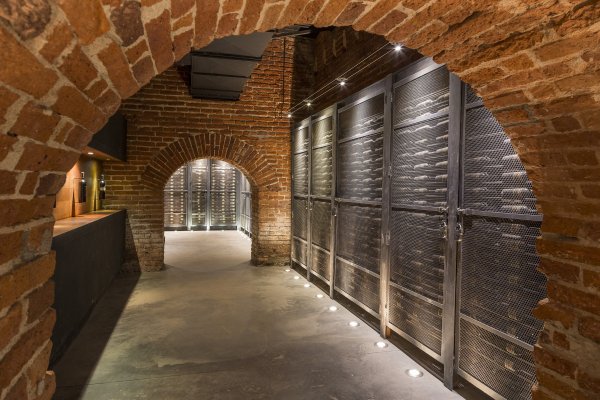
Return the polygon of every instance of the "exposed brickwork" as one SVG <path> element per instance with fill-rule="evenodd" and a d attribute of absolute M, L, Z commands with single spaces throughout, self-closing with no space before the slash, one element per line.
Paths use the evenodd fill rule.
<path fill-rule="evenodd" d="M 96 131 L 119 105 L 121 96 L 129 95 L 183 54 L 187 42 L 201 48 L 216 37 L 257 29 L 265 30 L 294 23 L 346 24 L 385 36 L 390 42 L 400 42 L 446 65 L 475 88 L 504 126 L 527 169 L 544 215 L 543 234 L 537 247 L 549 270 L 549 298 L 535 314 L 547 322 L 536 348 L 539 384 L 534 393 L 536 399 L 597 398 L 600 387 L 597 359 L 600 349 L 595 332 L 600 296 L 597 280 L 600 248 L 598 230 L 600 218 L 600 54 L 598 50 L 600 9 L 599 1 L 559 0 L 528 1 L 388 0 L 246 0 L 240 8 L 225 0 L 180 1 L 174 8 L 169 0 L 143 0 L 139 10 L 144 32 L 139 38 L 135 3 L 113 18 L 113 10 L 130 2 L 101 0 L 5 0 L 0 7 L 0 94 L 0 171 L 11 172 L 0 193 L 0 237 L 5 238 L 0 254 L 0 293 L 2 297 L 0 324 L 8 318 L 13 306 L 26 307 L 29 293 L 44 285 L 47 279 L 26 279 L 16 292 L 13 277 L 33 265 L 48 264 L 49 237 L 44 238 L 38 249 L 30 250 L 27 239 L 31 232 L 51 222 L 51 210 L 56 183 L 75 161 L 84 140 L 77 140 Z M 53 375 L 39 373 L 39 354 L 45 354 L 53 316 L 48 310 L 32 323 L 27 325 L 22 311 L 19 328 L 0 350 L 0 398 L 49 398 L 54 386 Z M 32 133 L 18 133 L 11 131 L 24 107 L 26 113 L 42 110 L 44 116 L 59 118 L 51 134 L 42 131 L 51 127 L 32 127 Z M 116 59 L 101 61 L 102 51 L 115 46 L 120 48 L 131 72 Z M 98 76 L 72 66 L 92 63 Z M 131 16 L 132 27 L 122 22 Z M 116 75 L 113 68 L 124 68 Z"/>
<path fill-rule="evenodd" d="M 129 121 L 127 143 L 128 163 L 107 163 L 105 173 L 109 189 L 106 204 L 111 208 L 127 208 L 131 233 L 126 267 L 131 269 L 156 270 L 163 268 L 163 189 L 170 175 L 183 164 L 198 158 L 211 157 L 226 160 L 244 172 L 255 186 L 253 227 L 252 258 L 255 264 L 279 264 L 287 262 L 289 257 L 290 211 L 290 171 L 289 158 L 285 155 L 290 153 L 289 120 L 286 116 L 291 97 L 292 60 L 294 56 L 294 40 L 286 40 L 286 67 L 283 63 L 283 39 L 273 41 L 267 48 L 263 58 L 248 81 L 241 99 L 236 102 L 215 101 L 192 99 L 188 88 L 176 68 L 171 68 L 155 78 L 137 94 L 123 103 L 121 110 Z"/>

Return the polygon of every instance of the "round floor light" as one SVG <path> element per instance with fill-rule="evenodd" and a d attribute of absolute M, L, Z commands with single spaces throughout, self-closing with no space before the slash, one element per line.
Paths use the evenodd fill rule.
<path fill-rule="evenodd" d="M 351 327 L 358 327 L 360 325 L 359 322 L 355 321 L 351 321 L 347 324 Z"/>
<path fill-rule="evenodd" d="M 388 346 L 386 342 L 380 341 L 379 341 L 375 343 L 376 347 L 380 348 L 381 349 L 386 348 Z"/>
<path fill-rule="evenodd" d="M 309 283 L 305 283 L 303 286 L 306 288 L 309 288 L 310 286 L 310 284 Z"/>
<path fill-rule="evenodd" d="M 337 306 L 333 305 L 331 306 L 329 306 L 328 309 L 329 311 L 333 312 L 337 311 L 338 307 L 337 309 Z"/>
<path fill-rule="evenodd" d="M 286 271 L 284 272 L 288 272 L 292 271 L 288 268 L 284 270 Z"/>
<path fill-rule="evenodd" d="M 320 293 L 316 295 L 316 298 L 321 299 L 325 296 L 324 295 Z"/>
<path fill-rule="evenodd" d="M 300 277 L 298 276 L 294 276 L 295 281 L 296 280 L 300 279 Z"/>
<path fill-rule="evenodd" d="M 423 372 L 415 368 L 410 368 L 412 369 L 407 369 L 406 372 L 407 375 L 413 378 L 419 378 L 423 376 Z"/>

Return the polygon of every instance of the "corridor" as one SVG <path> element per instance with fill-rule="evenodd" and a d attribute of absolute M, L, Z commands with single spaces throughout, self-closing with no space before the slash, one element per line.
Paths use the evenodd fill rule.
<path fill-rule="evenodd" d="M 314 286 L 304 287 L 306 280 L 293 271 L 286 272 L 282 267 L 254 267 L 249 264 L 251 242 L 239 232 L 197 232 L 166 232 L 165 271 L 144 274 L 140 277 L 118 277 L 97 305 L 83 329 L 55 368 L 57 379 L 56 399 L 148 399 L 181 400 L 322 399 L 341 400 L 460 399 L 458 395 L 447 390 L 441 382 L 426 372 L 419 378 L 408 377 L 406 370 L 419 366 L 391 344 L 383 350 L 374 345 L 382 338 L 363 322 L 357 327 L 349 327 L 348 322 L 357 318 Z M 339 307 L 335 312 L 328 309 L 333 305 Z"/>

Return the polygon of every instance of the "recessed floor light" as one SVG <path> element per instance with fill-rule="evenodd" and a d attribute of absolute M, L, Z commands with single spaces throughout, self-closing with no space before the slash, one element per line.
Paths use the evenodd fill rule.
<path fill-rule="evenodd" d="M 306 288 L 309 288 L 310 286 L 310 284 L 309 283 L 305 283 L 303 286 Z"/>
<path fill-rule="evenodd" d="M 388 346 L 386 342 L 380 341 L 376 342 L 375 344 L 377 347 L 382 349 L 387 347 Z"/>
<path fill-rule="evenodd" d="M 286 269 L 283 271 L 287 272 L 290 272 L 290 269 Z"/>
<path fill-rule="evenodd" d="M 423 372 L 417 369 L 413 368 L 411 369 L 407 369 L 406 372 L 407 375 L 414 378 L 419 378 L 423 376 Z"/>
<path fill-rule="evenodd" d="M 332 312 L 338 311 L 337 310 L 338 308 L 336 306 L 332 305 L 333 306 L 329 306 L 328 310 Z"/>
<path fill-rule="evenodd" d="M 317 298 L 321 299 L 325 296 L 324 295 L 320 293 L 316 295 Z"/>
<path fill-rule="evenodd" d="M 294 279 L 296 280 L 300 279 L 300 277 L 296 275 L 295 277 L 294 275 Z"/>
<path fill-rule="evenodd" d="M 351 321 L 347 324 L 351 327 L 358 327 L 360 325 L 359 322 L 355 321 Z"/>

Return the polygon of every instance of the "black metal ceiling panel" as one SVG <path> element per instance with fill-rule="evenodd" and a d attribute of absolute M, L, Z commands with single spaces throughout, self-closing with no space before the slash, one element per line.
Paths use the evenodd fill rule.
<path fill-rule="evenodd" d="M 190 59 L 185 61 L 191 63 L 191 81 L 190 92 L 193 97 L 227 100 L 238 100 L 244 88 L 245 83 L 260 60 L 265 49 L 274 34 L 269 32 L 238 36 L 228 37 L 216 40 L 205 47 L 192 53 Z"/>

